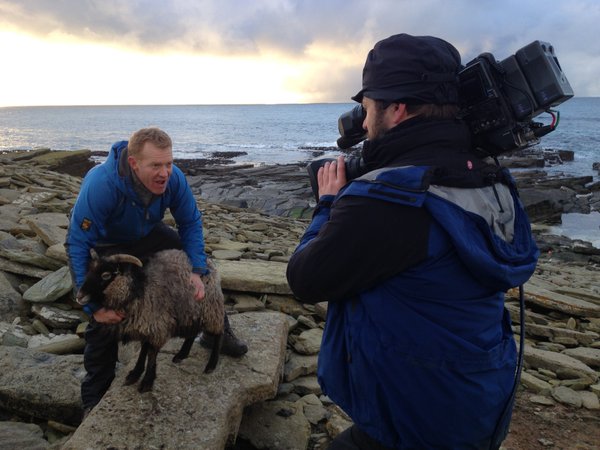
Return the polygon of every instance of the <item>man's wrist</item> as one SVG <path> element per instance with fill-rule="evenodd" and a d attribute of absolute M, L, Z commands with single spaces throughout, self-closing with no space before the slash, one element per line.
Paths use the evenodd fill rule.
<path fill-rule="evenodd" d="M 193 268 L 192 272 L 201 276 L 209 275 L 210 271 L 208 268 Z"/>
<path fill-rule="evenodd" d="M 324 207 L 330 207 L 332 204 L 335 198 L 335 196 L 331 194 L 320 195 L 318 205 Z"/>
<path fill-rule="evenodd" d="M 101 309 L 101 305 L 94 303 L 89 303 L 85 305 L 84 305 L 82 309 L 88 316 L 92 317 L 97 310 Z"/>

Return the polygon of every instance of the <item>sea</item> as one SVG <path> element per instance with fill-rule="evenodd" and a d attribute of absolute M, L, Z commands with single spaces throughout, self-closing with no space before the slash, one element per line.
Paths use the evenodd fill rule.
<path fill-rule="evenodd" d="M 243 154 L 234 158 L 234 163 L 261 165 L 307 162 L 314 157 L 315 151 L 320 149 L 327 154 L 336 154 L 336 141 L 339 136 L 337 123 L 339 116 L 356 105 L 349 103 L 323 103 L 319 104 L 233 105 L 79 106 L 0 107 L 0 151 L 27 150 L 46 147 L 55 150 L 70 150 L 89 149 L 93 151 L 108 151 L 114 142 L 128 139 L 133 131 L 148 126 L 157 126 L 166 131 L 173 139 L 174 158 L 210 158 L 216 152 L 239 152 Z M 599 173 L 592 168 L 593 162 L 600 162 L 600 97 L 573 97 L 555 108 L 559 113 L 559 121 L 556 130 L 543 137 L 538 146 L 544 148 L 574 150 L 574 161 L 548 168 L 549 173 L 560 172 L 570 175 L 588 175 L 599 181 Z M 580 219 L 571 214 L 564 218 L 562 227 L 555 230 L 571 237 L 584 238 L 600 248 L 600 213 L 594 213 Z M 535 119 L 544 123 L 550 123 L 551 117 L 544 113 Z"/>

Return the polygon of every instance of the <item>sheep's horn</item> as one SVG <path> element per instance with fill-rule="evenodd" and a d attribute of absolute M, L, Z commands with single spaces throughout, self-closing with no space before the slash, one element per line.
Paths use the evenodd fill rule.
<path fill-rule="evenodd" d="M 126 254 L 116 254 L 105 258 L 107 262 L 116 263 L 122 263 L 120 262 L 130 263 L 136 265 L 140 267 L 143 267 L 143 263 L 136 257 L 132 255 Z"/>
<path fill-rule="evenodd" d="M 76 296 L 76 301 L 81 305 L 85 305 L 90 302 L 91 296 L 89 295 L 84 295 L 80 292 L 78 292 Z"/>

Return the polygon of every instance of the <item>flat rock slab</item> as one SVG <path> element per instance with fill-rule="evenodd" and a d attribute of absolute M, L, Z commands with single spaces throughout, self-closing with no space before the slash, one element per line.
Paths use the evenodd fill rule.
<path fill-rule="evenodd" d="M 181 339 L 172 339 L 159 355 L 157 366 L 157 378 L 152 392 L 140 394 L 134 386 L 123 386 L 124 377 L 135 362 L 135 357 L 128 362 L 126 370 L 121 370 L 107 393 L 62 449 L 66 450 L 93 449 L 137 449 L 168 448 L 217 450 L 224 449 L 228 441 L 233 442 L 240 426 L 244 406 L 275 397 L 282 374 L 287 338 L 288 323 L 285 315 L 277 312 L 240 313 L 230 316 L 230 322 L 236 334 L 248 343 L 249 352 L 239 359 L 222 356 L 215 371 L 209 375 L 203 373 L 210 352 L 195 343 L 188 359 L 179 364 L 172 363 L 171 358 L 179 350 Z"/>
<path fill-rule="evenodd" d="M 291 290 L 287 282 L 286 273 L 287 264 L 282 262 L 251 260 L 234 261 L 222 260 L 216 260 L 215 263 L 220 273 L 222 280 L 222 288 L 236 291 L 251 292 L 258 292 L 276 294 L 292 294 Z"/>
<path fill-rule="evenodd" d="M 28 416 L 46 420 L 60 420 L 65 423 L 74 424 L 79 422 L 81 408 L 80 393 L 80 384 L 85 374 L 82 355 L 71 355 L 59 356 L 18 347 L 2 345 L 0 349 L 0 408 L 11 411 L 15 411 L 24 416 Z"/>
<path fill-rule="evenodd" d="M 531 367 L 546 369 L 555 372 L 561 371 L 570 378 L 588 378 L 595 383 L 598 379 L 598 374 L 591 368 L 579 360 L 565 354 L 542 350 L 525 345 L 524 361 Z"/>
<path fill-rule="evenodd" d="M 0 449 L 13 450 L 46 450 L 49 446 L 48 442 L 44 439 L 42 430 L 38 425 L 30 423 L 23 423 L 7 421 L 2 421 L 0 424 Z"/>
<path fill-rule="evenodd" d="M 533 282 L 525 284 L 525 302 L 534 304 L 548 309 L 562 312 L 570 315 L 586 317 L 600 317 L 600 306 L 581 299 L 551 291 L 537 286 Z M 508 297 L 518 298 L 518 288 L 513 288 L 508 291 Z"/>

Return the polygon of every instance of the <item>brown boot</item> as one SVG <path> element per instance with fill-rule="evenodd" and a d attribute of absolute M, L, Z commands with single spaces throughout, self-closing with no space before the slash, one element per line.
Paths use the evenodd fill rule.
<path fill-rule="evenodd" d="M 227 314 L 225 314 L 224 321 L 224 329 L 223 340 L 221 350 L 221 354 L 223 354 L 234 357 L 240 357 L 247 353 L 248 349 L 247 344 L 235 336 L 230 326 Z M 215 336 L 209 333 L 203 332 L 200 339 L 200 344 L 205 348 L 211 349 L 213 344 L 214 337 Z"/>

